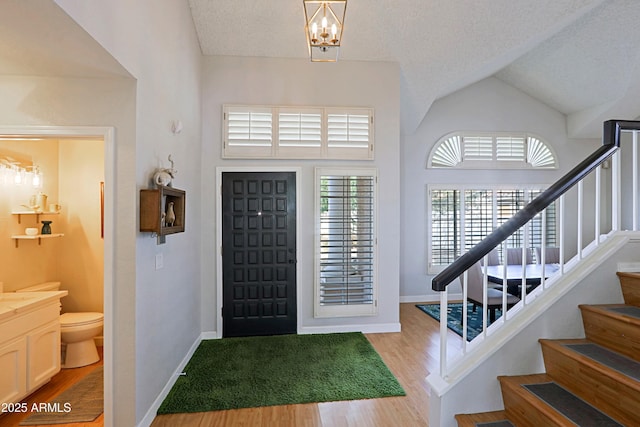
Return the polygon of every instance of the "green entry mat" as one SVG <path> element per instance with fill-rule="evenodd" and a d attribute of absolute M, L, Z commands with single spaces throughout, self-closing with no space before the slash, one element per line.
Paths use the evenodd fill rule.
<path fill-rule="evenodd" d="M 291 335 L 203 340 L 184 369 L 185 375 L 180 376 L 159 409 L 158 414 L 197 412 L 264 406 L 402 396 L 406 393 L 364 335 L 360 333 L 342 333 L 338 334 Z"/>

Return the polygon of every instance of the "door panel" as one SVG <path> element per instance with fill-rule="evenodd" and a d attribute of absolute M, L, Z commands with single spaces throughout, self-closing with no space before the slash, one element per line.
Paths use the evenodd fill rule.
<path fill-rule="evenodd" d="M 295 172 L 229 172 L 222 174 L 223 244 L 223 337 L 296 333 L 296 271 Z"/>

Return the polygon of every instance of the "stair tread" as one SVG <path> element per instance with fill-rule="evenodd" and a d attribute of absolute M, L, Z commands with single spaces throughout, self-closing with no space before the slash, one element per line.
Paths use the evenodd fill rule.
<path fill-rule="evenodd" d="M 541 345 L 548 345 L 552 346 L 556 345 L 561 346 L 578 354 L 596 362 L 638 383 L 638 387 L 640 387 L 640 362 L 620 353 L 591 341 L 583 339 L 550 340 L 540 339 Z"/>
<path fill-rule="evenodd" d="M 586 344 L 570 344 L 566 345 L 568 348 L 594 360 L 620 373 L 637 381 L 640 381 L 640 362 L 634 360 L 621 354 L 594 343 L 590 343 Z"/>
<path fill-rule="evenodd" d="M 611 418 L 563 387 L 552 381 L 540 383 L 522 384 L 523 387 L 567 418 L 581 427 L 590 427 L 623 426 Z"/>
<path fill-rule="evenodd" d="M 458 414 L 455 416 L 459 427 L 514 427 L 514 424 L 509 421 L 504 410 L 496 411 L 470 414 Z"/>
<path fill-rule="evenodd" d="M 638 306 L 626 304 L 597 304 L 593 305 L 579 305 L 580 310 L 587 310 L 601 313 L 613 317 L 619 318 L 632 323 L 640 323 L 640 307 Z"/>
<path fill-rule="evenodd" d="M 514 397 L 518 395 L 532 403 L 537 400 L 544 404 L 535 406 L 551 420 L 558 420 L 563 419 L 583 427 L 616 427 L 622 425 L 590 404 L 558 384 L 547 374 L 532 374 L 534 375 L 511 376 L 502 376 L 498 377 L 503 389 L 503 395 L 511 390 Z M 508 406 L 505 411 L 510 414 Z M 566 425 L 561 421 L 559 425 Z"/>

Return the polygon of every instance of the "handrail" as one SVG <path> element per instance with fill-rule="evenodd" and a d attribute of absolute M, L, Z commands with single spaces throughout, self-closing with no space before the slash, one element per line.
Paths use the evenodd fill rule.
<path fill-rule="evenodd" d="M 640 130 L 640 121 L 608 120 L 603 123 L 603 146 L 597 150 L 562 177 L 513 216 L 467 252 L 461 256 L 432 279 L 432 290 L 443 292 L 449 284 L 459 277 L 474 264 L 479 261 L 494 248 L 509 237 L 534 217 L 545 209 L 593 170 L 611 156 L 620 146 L 621 132 L 625 130 Z"/>

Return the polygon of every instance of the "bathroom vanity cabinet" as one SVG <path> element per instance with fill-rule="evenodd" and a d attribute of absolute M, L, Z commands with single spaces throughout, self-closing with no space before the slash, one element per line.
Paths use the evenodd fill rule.
<path fill-rule="evenodd" d="M 154 232 L 159 236 L 163 236 L 175 233 L 184 232 L 185 226 L 185 217 L 186 191 L 164 186 L 158 186 L 158 188 L 152 189 L 144 189 L 140 190 L 140 231 L 145 232 Z"/>
<path fill-rule="evenodd" d="M 0 372 L 2 373 L 0 381 L 0 404 L 13 403 L 19 401 L 47 382 L 61 369 L 60 350 L 60 298 L 68 294 L 66 290 L 55 292 L 37 292 L 20 295 L 12 293 L 0 294 Z"/>

